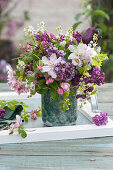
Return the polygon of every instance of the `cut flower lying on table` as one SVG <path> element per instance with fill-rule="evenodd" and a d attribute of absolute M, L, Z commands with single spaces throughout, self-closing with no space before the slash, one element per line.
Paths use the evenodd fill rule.
<path fill-rule="evenodd" d="M 97 84 L 99 86 L 104 83 L 105 76 L 103 72 L 101 74 L 101 64 L 103 60 L 107 59 L 107 55 L 101 53 L 101 48 L 97 46 L 100 38 L 98 35 L 98 31 L 93 28 L 89 28 L 84 35 L 78 32 L 74 32 L 71 27 L 64 35 L 62 32 L 61 27 L 57 28 L 58 33 L 55 35 L 47 31 L 45 27 L 43 22 L 41 22 L 35 31 L 31 25 L 24 29 L 25 33 L 25 37 L 26 45 L 21 45 L 20 47 L 21 53 L 18 59 L 17 71 L 13 71 L 11 67 L 7 67 L 8 73 L 8 83 L 12 88 L 18 92 L 18 94 L 30 92 L 30 97 L 36 93 L 43 94 L 49 90 L 50 92 L 51 99 L 58 101 L 61 94 L 64 100 L 64 104 L 60 106 L 62 110 L 68 110 L 70 103 L 68 99 L 69 95 L 76 95 L 77 99 L 79 98 L 86 99 L 90 99 L 91 95 L 96 93 L 95 88 Z M 74 91 L 75 87 L 78 91 L 77 96 Z"/>

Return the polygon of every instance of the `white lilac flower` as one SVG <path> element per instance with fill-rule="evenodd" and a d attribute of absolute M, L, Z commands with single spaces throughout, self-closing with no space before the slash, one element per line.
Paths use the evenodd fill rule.
<path fill-rule="evenodd" d="M 33 35 L 34 34 L 34 30 L 33 26 L 29 26 L 25 28 L 24 29 L 25 36 Z"/>
<path fill-rule="evenodd" d="M 37 24 L 37 31 L 39 31 L 43 32 L 45 29 L 45 23 L 44 22 L 40 22 L 40 24 Z"/>
<path fill-rule="evenodd" d="M 65 47 L 66 43 L 66 41 L 62 41 L 61 43 L 60 41 L 60 45 L 63 47 Z"/>
<path fill-rule="evenodd" d="M 44 64 L 45 65 L 41 68 L 43 68 L 42 72 L 47 72 L 52 78 L 56 78 L 57 76 L 55 72 L 54 71 L 54 67 L 56 64 L 61 62 L 62 58 L 60 56 L 57 60 L 56 54 L 53 53 L 50 57 L 50 59 L 48 59 L 48 58 L 44 56 L 42 57 L 42 61 Z"/>
<path fill-rule="evenodd" d="M 100 53 L 101 52 L 101 48 L 100 45 L 97 49 L 97 53 Z"/>
<path fill-rule="evenodd" d="M 16 67 L 23 67 L 24 68 L 25 67 L 25 63 L 23 61 L 19 60 L 18 62 L 18 66 Z"/>

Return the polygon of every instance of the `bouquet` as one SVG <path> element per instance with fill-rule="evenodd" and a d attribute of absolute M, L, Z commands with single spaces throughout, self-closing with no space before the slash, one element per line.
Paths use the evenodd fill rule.
<path fill-rule="evenodd" d="M 38 25 L 36 30 L 31 26 L 29 26 L 24 29 L 25 35 L 25 44 L 20 45 L 21 54 L 18 58 L 17 70 L 13 71 L 11 67 L 7 67 L 8 73 L 8 83 L 12 88 L 18 92 L 18 94 L 30 92 L 29 97 L 36 94 L 36 93 L 43 94 L 50 92 L 50 96 L 54 101 L 58 102 L 59 96 L 63 96 L 63 102 L 61 105 L 61 110 L 68 110 L 71 104 L 68 97 L 75 95 L 77 99 L 79 98 L 86 99 L 90 99 L 90 96 L 97 92 L 95 88 L 97 84 L 99 86 L 104 83 L 105 76 L 103 71 L 102 73 L 100 68 L 103 60 L 107 59 L 107 55 L 101 53 L 101 48 L 97 45 L 100 38 L 98 35 L 98 31 L 93 28 L 89 28 L 83 35 L 78 32 L 74 32 L 71 27 L 65 34 L 62 31 L 61 27 L 57 27 L 57 35 L 48 32 L 43 22 Z M 77 89 L 77 95 L 74 90 L 74 89 Z"/>

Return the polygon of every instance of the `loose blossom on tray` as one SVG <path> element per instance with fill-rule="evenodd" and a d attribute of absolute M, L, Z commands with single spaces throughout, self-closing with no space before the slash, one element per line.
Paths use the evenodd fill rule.
<path fill-rule="evenodd" d="M 31 25 L 24 29 L 25 33 L 25 44 L 20 45 L 21 53 L 18 59 L 17 71 L 13 71 L 11 67 L 7 68 L 9 74 L 8 77 L 8 83 L 12 88 L 18 92 L 18 94 L 30 92 L 30 96 L 31 96 L 37 93 L 42 94 L 46 93 L 49 89 L 51 99 L 58 101 L 59 99 L 59 95 L 62 95 L 64 99 L 64 103 L 61 104 L 61 110 L 68 110 L 70 104 L 68 97 L 70 95 L 74 95 L 78 98 L 86 99 L 90 99 L 91 95 L 96 93 L 95 88 L 97 84 L 99 86 L 104 83 L 105 76 L 103 72 L 102 73 L 100 68 L 103 60 L 107 59 L 107 55 L 101 53 L 101 48 L 97 45 L 100 38 L 98 35 L 98 31 L 93 28 L 89 28 L 83 35 L 78 32 L 74 32 L 71 27 L 66 33 L 62 33 L 61 27 L 57 27 L 57 35 L 48 32 L 43 22 L 38 25 L 36 31 Z M 78 94 L 76 94 L 74 89 L 78 89 Z"/>

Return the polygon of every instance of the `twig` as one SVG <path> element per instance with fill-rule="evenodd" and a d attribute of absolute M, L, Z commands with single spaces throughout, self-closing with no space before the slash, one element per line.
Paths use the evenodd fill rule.
<path fill-rule="evenodd" d="M 21 1 L 17 0 L 13 6 L 7 11 L 5 11 L 7 12 L 3 14 L 2 17 L 5 17 L 9 15 L 11 11 L 12 12 L 14 9 L 20 2 Z"/>

